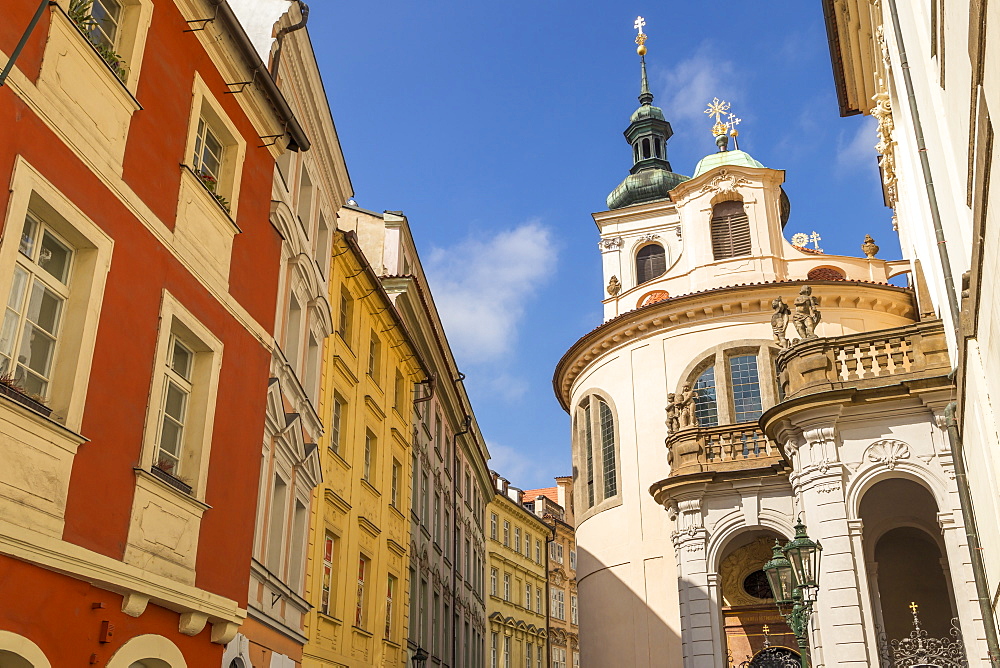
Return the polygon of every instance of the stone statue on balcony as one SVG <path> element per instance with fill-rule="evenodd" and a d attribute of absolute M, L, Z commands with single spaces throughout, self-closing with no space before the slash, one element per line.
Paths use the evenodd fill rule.
<path fill-rule="evenodd" d="M 680 428 L 685 428 L 695 426 L 695 396 L 689 384 L 685 384 L 682 389 L 680 396 L 676 398 L 676 404 L 678 407 L 678 416 L 680 424 Z"/>
<path fill-rule="evenodd" d="M 668 434 L 672 434 L 676 432 L 680 429 L 680 418 L 681 408 L 676 400 L 676 393 L 669 393 L 667 398 L 668 402 L 666 409 Z"/>
<path fill-rule="evenodd" d="M 786 332 L 791 312 L 788 306 L 780 296 L 772 301 L 771 305 L 774 312 L 771 318 L 771 324 L 774 337 L 780 348 L 787 348 L 789 343 L 786 337 Z"/>
<path fill-rule="evenodd" d="M 794 313 L 791 319 L 800 337 L 804 339 L 816 338 L 815 329 L 821 318 L 821 314 L 818 308 L 818 300 L 812 296 L 812 288 L 806 285 L 801 288 L 798 296 L 794 302 Z"/>

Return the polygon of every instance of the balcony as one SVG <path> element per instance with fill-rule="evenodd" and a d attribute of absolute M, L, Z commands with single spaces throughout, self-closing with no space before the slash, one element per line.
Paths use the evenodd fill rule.
<path fill-rule="evenodd" d="M 951 371 L 943 325 L 939 319 L 884 330 L 836 337 L 810 339 L 800 342 L 779 355 L 776 361 L 780 395 L 783 402 L 818 393 L 842 390 L 871 391 L 891 386 L 908 385 L 938 385 Z"/>
<path fill-rule="evenodd" d="M 699 427 L 684 429 L 670 435 L 666 440 L 670 468 L 670 478 L 702 473 L 729 472 L 771 468 L 778 471 L 785 465 L 782 456 L 774 442 L 770 441 L 756 423 L 706 427 Z"/>

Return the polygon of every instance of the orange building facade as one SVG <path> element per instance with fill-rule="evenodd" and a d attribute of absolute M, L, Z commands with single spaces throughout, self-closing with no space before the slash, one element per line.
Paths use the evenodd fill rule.
<path fill-rule="evenodd" d="M 89 2 L 18 0 L 5 4 L 5 21 L 0 22 L 0 67 L 10 61 L 24 35 L 28 36 L 0 90 L 0 216 L 0 289 L 7 305 L 0 331 L 0 595 L 0 666 L 216 667 L 246 616 L 261 454 L 283 241 L 268 219 L 275 161 L 285 149 L 308 149 L 307 139 L 227 5 L 216 0 L 97 0 Z"/>

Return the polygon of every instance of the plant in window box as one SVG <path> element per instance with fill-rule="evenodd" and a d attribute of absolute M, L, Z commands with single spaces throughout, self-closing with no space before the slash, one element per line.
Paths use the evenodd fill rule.
<path fill-rule="evenodd" d="M 0 393 L 7 397 L 36 412 L 46 417 L 50 416 L 52 412 L 51 408 L 45 405 L 45 398 L 28 392 L 24 389 L 13 375 L 9 373 L 0 374 Z"/>
<path fill-rule="evenodd" d="M 166 457 L 160 457 L 153 466 L 153 473 L 172 486 L 182 490 L 187 493 L 191 493 L 192 488 L 188 481 L 176 474 L 176 462 Z"/>
<path fill-rule="evenodd" d="M 199 170 L 195 172 L 201 182 L 213 195 L 220 205 L 225 209 L 227 213 L 230 212 L 230 204 L 228 200 L 216 192 L 218 184 L 218 182 L 216 178 L 210 174 Z"/>
<path fill-rule="evenodd" d="M 124 82 L 127 76 L 124 58 L 115 52 L 112 46 L 106 43 L 98 37 L 101 21 L 93 16 L 93 8 L 94 0 L 71 0 L 67 14 L 79 30 L 87 39 L 120 80 Z"/>

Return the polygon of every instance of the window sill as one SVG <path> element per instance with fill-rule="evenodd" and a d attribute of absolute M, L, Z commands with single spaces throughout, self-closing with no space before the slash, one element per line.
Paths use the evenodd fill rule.
<path fill-rule="evenodd" d="M 319 618 L 327 622 L 335 624 L 339 626 L 343 626 L 343 621 L 340 619 L 330 614 L 317 611 L 317 614 Z"/>
<path fill-rule="evenodd" d="M 226 208 L 219 200 L 217 194 L 212 192 L 191 166 L 182 163 L 180 168 L 185 172 L 197 183 L 201 191 L 210 199 L 213 204 L 224 217 L 231 227 L 233 234 L 241 234 L 242 230 L 237 224 L 234 219 L 231 210 Z"/>
<path fill-rule="evenodd" d="M 8 385 L 0 383 L 0 395 L 38 414 L 47 419 L 50 419 L 52 408 L 20 391 Z"/>
<path fill-rule="evenodd" d="M 381 494 L 378 489 L 373 486 L 367 479 L 363 478 L 361 480 L 362 485 L 366 488 L 372 493 L 378 497 L 381 497 Z"/>
<path fill-rule="evenodd" d="M 137 478 L 150 484 L 155 487 L 168 493 L 168 495 L 188 506 L 200 516 L 205 511 L 211 509 L 211 506 L 201 501 L 191 494 L 183 491 L 162 479 L 159 475 L 153 473 L 145 469 L 137 467 L 133 469 Z"/>
<path fill-rule="evenodd" d="M 407 518 L 400 509 L 396 505 L 390 504 L 390 511 L 394 512 L 400 519 L 404 520 Z"/>
<path fill-rule="evenodd" d="M 355 625 L 356 626 L 352 626 L 352 631 L 357 634 L 370 638 L 374 637 L 373 633 Z"/>

